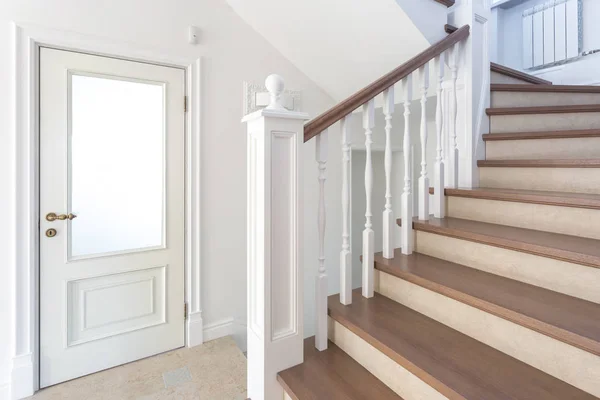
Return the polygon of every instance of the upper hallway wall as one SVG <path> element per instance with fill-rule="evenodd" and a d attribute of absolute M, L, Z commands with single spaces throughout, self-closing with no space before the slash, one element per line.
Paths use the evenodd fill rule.
<path fill-rule="evenodd" d="M 444 25 L 447 20 L 447 8 L 432 0 L 305 0 L 301 1 L 291 0 L 227 0 L 237 13 L 288 59 L 337 101 L 344 99 L 427 48 L 432 43 L 444 37 Z"/>

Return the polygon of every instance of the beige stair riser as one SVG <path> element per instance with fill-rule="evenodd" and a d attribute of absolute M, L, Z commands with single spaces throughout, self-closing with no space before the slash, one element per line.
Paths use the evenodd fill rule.
<path fill-rule="evenodd" d="M 416 231 L 416 251 L 420 253 L 466 266 L 568 295 L 600 304 L 600 269 L 521 252 L 426 232 Z"/>
<path fill-rule="evenodd" d="M 528 85 L 532 83 L 524 81 L 523 81 L 519 79 L 504 75 L 494 71 L 492 71 L 491 74 L 491 83 L 494 84 L 524 84 Z"/>
<path fill-rule="evenodd" d="M 594 355 L 481 310 L 380 271 L 376 271 L 375 288 L 377 292 L 465 334 L 505 353 L 593 395 L 600 396 L 600 357 Z"/>
<path fill-rule="evenodd" d="M 292 400 L 292 398 L 288 393 L 284 391 L 284 393 L 283 400 Z"/>
<path fill-rule="evenodd" d="M 515 189 L 566 192 L 600 194 L 600 168 L 561 168 L 511 167 L 479 167 L 480 187 L 493 188 Z"/>
<path fill-rule="evenodd" d="M 494 115 L 490 116 L 490 132 L 496 133 L 529 132 L 586 129 L 594 129 L 600 127 L 600 112 L 588 112 L 584 113 L 565 113 L 543 114 Z"/>
<path fill-rule="evenodd" d="M 513 160 L 536 159 L 576 159 L 597 158 L 600 154 L 600 137 L 591 137 L 587 138 L 573 138 L 543 139 L 519 140 L 495 140 L 486 142 L 486 160 Z"/>
<path fill-rule="evenodd" d="M 600 240 L 600 210 L 527 203 L 447 196 L 447 216 L 510 226 L 591 238 Z"/>
<path fill-rule="evenodd" d="M 405 400 L 441 400 L 447 398 L 409 371 L 404 368 L 363 339 L 341 324 L 328 316 L 329 339 L 380 380 Z"/>
<path fill-rule="evenodd" d="M 523 92 L 501 91 L 493 91 L 491 97 L 491 106 L 495 108 L 512 107 L 531 107 L 550 106 L 573 105 L 596 104 L 600 104 L 600 93 L 571 93 L 549 92 L 539 93 L 541 92 Z"/>

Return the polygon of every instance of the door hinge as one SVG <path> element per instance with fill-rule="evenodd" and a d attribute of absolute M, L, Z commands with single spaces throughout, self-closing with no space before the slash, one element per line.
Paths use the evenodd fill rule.
<path fill-rule="evenodd" d="M 184 303 L 184 320 L 187 320 L 188 316 L 187 307 L 187 303 Z"/>
<path fill-rule="evenodd" d="M 184 112 L 185 114 L 188 110 L 187 103 L 188 103 L 187 98 L 187 96 L 184 96 Z"/>

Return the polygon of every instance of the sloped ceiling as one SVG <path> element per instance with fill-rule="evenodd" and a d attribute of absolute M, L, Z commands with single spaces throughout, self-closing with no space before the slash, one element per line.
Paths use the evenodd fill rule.
<path fill-rule="evenodd" d="M 442 37 L 446 11 L 444 7 L 431 0 L 227 0 L 233 9 L 250 25 L 298 68 L 337 101 L 342 100 L 417 54 Z M 427 3 L 427 7 L 417 8 L 409 3 Z M 402 2 L 408 2 L 405 10 Z"/>

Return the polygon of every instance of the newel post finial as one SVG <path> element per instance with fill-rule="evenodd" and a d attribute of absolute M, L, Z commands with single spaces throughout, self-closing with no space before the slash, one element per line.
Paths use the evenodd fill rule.
<path fill-rule="evenodd" d="M 280 75 L 272 74 L 267 77 L 265 81 L 265 85 L 267 89 L 270 94 L 270 104 L 265 109 L 275 109 L 282 110 L 286 108 L 283 105 L 283 100 L 282 95 L 284 90 L 285 84 L 284 79 Z"/>

